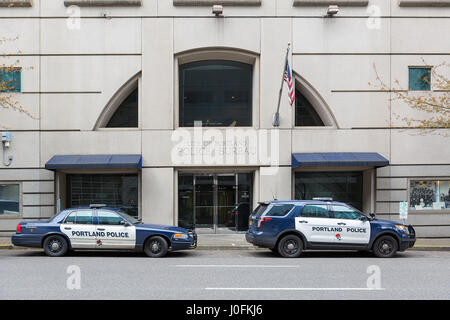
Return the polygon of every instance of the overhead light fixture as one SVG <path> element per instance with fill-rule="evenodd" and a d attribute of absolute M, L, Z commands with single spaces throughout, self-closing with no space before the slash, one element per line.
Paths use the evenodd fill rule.
<path fill-rule="evenodd" d="M 212 13 L 217 17 L 221 16 L 223 13 L 223 6 L 221 5 L 213 5 L 212 9 Z"/>
<path fill-rule="evenodd" d="M 327 10 L 327 16 L 330 17 L 331 17 L 337 14 L 339 11 L 340 10 L 338 5 L 329 5 L 328 9 Z"/>

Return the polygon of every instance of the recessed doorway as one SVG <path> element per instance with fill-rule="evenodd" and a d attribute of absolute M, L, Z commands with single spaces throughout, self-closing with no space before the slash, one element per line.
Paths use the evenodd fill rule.
<path fill-rule="evenodd" d="M 253 173 L 225 173 L 217 174 L 195 173 L 179 173 L 178 178 L 178 225 L 185 228 L 194 229 L 201 233 L 224 233 L 240 231 L 244 231 L 248 229 L 248 217 L 250 213 L 252 204 L 252 189 Z"/>

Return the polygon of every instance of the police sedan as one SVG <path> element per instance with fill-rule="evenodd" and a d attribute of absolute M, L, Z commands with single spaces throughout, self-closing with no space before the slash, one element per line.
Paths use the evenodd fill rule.
<path fill-rule="evenodd" d="M 144 224 L 140 221 L 128 215 L 118 208 L 107 207 L 103 205 L 92 205 L 89 207 L 71 208 L 62 211 L 50 220 L 46 221 L 38 221 L 22 222 L 18 224 L 16 232 L 12 237 L 12 243 L 16 246 L 43 248 L 47 255 L 55 257 L 64 255 L 70 250 L 86 249 L 95 250 L 122 250 L 143 251 L 150 257 L 164 257 L 169 250 L 173 251 L 177 250 L 192 249 L 196 247 L 197 237 L 196 232 L 179 227 L 150 224 Z"/>
<path fill-rule="evenodd" d="M 372 251 L 376 256 L 385 258 L 392 257 L 399 251 L 403 251 L 413 246 L 416 240 L 413 226 L 387 220 L 377 219 L 373 213 L 368 217 L 354 208 L 344 203 L 336 202 L 329 198 L 316 198 L 311 200 L 275 201 L 260 203 L 249 219 L 249 229 L 246 235 L 246 240 L 256 246 L 268 248 L 284 257 L 297 257 L 301 255 L 302 251 L 310 249 Z"/>

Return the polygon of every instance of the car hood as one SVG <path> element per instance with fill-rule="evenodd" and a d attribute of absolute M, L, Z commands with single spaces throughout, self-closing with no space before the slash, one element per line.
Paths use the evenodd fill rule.
<path fill-rule="evenodd" d="M 403 224 L 401 223 L 389 220 L 381 219 L 376 219 L 372 221 L 372 223 L 385 226 L 387 225 L 392 226 L 396 224 Z"/>
<path fill-rule="evenodd" d="M 189 230 L 180 227 L 164 225 L 156 224 L 151 224 L 144 223 L 136 225 L 136 228 L 150 229 L 154 229 L 167 231 L 178 232 L 187 233 L 188 231 Z"/>

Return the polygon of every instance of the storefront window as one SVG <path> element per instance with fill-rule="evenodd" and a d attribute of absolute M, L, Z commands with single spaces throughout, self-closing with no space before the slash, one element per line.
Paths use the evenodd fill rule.
<path fill-rule="evenodd" d="M 20 184 L 0 184 L 0 216 L 7 215 L 18 215 L 20 212 Z"/>
<path fill-rule="evenodd" d="M 88 206 L 92 204 L 104 204 L 111 207 L 120 208 L 126 213 L 133 217 L 138 217 L 138 174 L 74 174 L 67 177 L 68 195 L 68 207 L 77 207 Z"/>
<path fill-rule="evenodd" d="M 436 210 L 441 211 L 446 210 L 450 210 L 450 180 L 411 180 L 410 183 L 409 200 L 409 204 L 410 210 Z"/>
<path fill-rule="evenodd" d="M 180 66 L 180 98 L 179 127 L 193 127 L 196 122 L 201 122 L 203 127 L 252 126 L 252 79 L 253 69 L 252 65 L 238 62 L 219 60 L 209 60 L 185 64 Z"/>
<path fill-rule="evenodd" d="M 295 172 L 295 198 L 299 200 L 310 200 L 316 197 L 329 197 L 336 201 L 344 202 L 359 210 L 362 210 L 363 184 L 363 172 Z"/>

